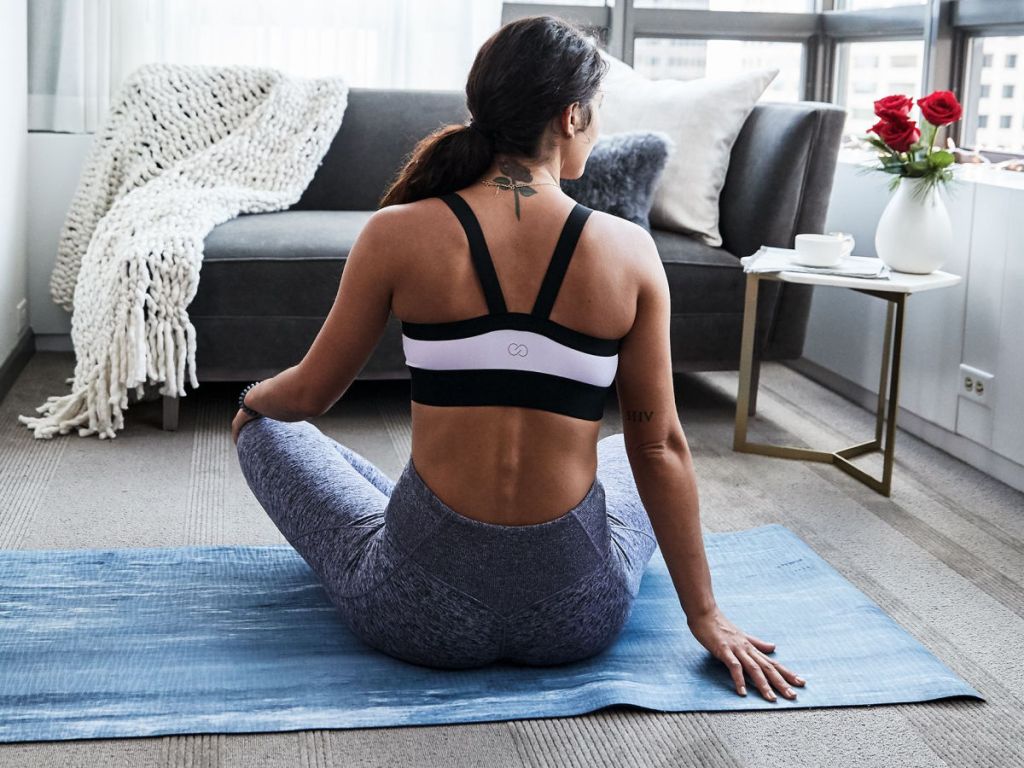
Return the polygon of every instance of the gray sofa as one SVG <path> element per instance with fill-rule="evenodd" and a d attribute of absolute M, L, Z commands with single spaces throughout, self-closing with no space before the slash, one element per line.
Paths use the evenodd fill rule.
<path fill-rule="evenodd" d="M 288 211 L 240 216 L 216 227 L 207 237 L 198 291 L 187 310 L 196 330 L 196 374 L 199 381 L 246 381 L 270 377 L 301 360 L 331 309 L 348 250 L 407 154 L 419 139 L 441 125 L 469 120 L 463 91 L 352 88 L 341 126 L 318 171 L 300 200 Z M 721 248 L 711 247 L 682 234 L 656 229 L 651 231 L 664 263 L 672 294 L 671 341 L 674 372 L 738 369 L 745 278 L 739 258 L 754 252 L 762 244 L 791 248 L 796 233 L 823 231 L 846 111 L 828 102 L 797 102 L 760 102 L 748 117 L 735 144 L 720 204 Z M 756 361 L 792 359 L 801 356 L 813 287 L 768 281 L 761 285 Z M 358 379 L 406 379 L 399 320 L 392 316 L 382 339 Z M 164 397 L 164 429 L 177 427 L 178 398 Z"/>

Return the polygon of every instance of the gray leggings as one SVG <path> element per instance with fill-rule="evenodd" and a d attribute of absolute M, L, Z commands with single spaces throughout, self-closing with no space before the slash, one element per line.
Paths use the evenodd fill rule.
<path fill-rule="evenodd" d="M 245 480 L 265 511 L 314 572 L 354 635 L 377 650 L 409 662 L 437 668 L 472 668 L 500 660 L 529 665 L 551 665 L 587 658 L 611 646 L 626 622 L 657 539 L 639 498 L 620 433 L 599 440 L 597 477 L 583 500 L 556 520 L 531 525 L 513 526 L 487 523 L 463 516 L 443 503 L 422 480 L 410 458 L 396 483 L 360 454 L 333 440 L 308 421 L 286 422 L 264 417 L 244 424 L 236 447 Z"/>

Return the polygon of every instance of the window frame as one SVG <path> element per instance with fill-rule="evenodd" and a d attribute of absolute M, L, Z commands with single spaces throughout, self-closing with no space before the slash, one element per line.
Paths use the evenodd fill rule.
<path fill-rule="evenodd" d="M 745 12 L 697 9 L 635 8 L 633 0 L 605 0 L 613 5 L 589 6 L 554 3 L 503 2 L 502 24 L 528 15 L 550 14 L 573 20 L 592 30 L 611 54 L 632 66 L 635 41 L 638 37 L 749 40 L 803 43 L 800 89 L 803 100 L 838 103 L 835 84 L 839 45 L 848 42 L 895 40 L 924 40 L 922 95 L 937 90 L 952 90 L 966 103 L 970 46 L 977 37 L 1024 35 L 1024 3 L 990 3 L 985 0 L 931 0 L 885 8 L 841 9 L 841 0 L 815 0 L 810 12 Z M 969 150 L 977 149 L 963 144 L 967 114 L 966 105 L 964 118 L 946 129 L 957 145 Z M 980 148 L 978 153 L 995 162 L 1024 155 Z"/>

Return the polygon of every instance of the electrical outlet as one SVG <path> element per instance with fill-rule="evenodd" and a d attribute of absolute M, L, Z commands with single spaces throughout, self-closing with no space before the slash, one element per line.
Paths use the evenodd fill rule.
<path fill-rule="evenodd" d="M 982 405 L 988 407 L 991 401 L 995 375 L 961 363 L 958 387 L 958 394 Z"/>
<path fill-rule="evenodd" d="M 28 318 L 27 299 L 23 298 L 16 306 L 16 325 L 17 329 L 16 333 L 20 336 L 28 326 Z"/>

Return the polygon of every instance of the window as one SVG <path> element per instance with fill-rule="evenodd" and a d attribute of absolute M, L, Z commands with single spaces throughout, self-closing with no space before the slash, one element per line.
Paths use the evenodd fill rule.
<path fill-rule="evenodd" d="M 874 114 L 874 101 L 890 94 L 901 93 L 916 99 L 922 96 L 920 89 L 924 45 L 923 40 L 900 40 L 841 43 L 837 45 L 837 58 L 835 92 L 837 102 L 847 109 L 844 140 L 862 139 L 878 118 Z M 896 60 L 910 63 L 905 66 L 894 66 Z M 869 91 L 863 85 L 870 82 L 875 87 Z"/>
<path fill-rule="evenodd" d="M 918 5 L 923 4 L 926 0 L 838 0 L 835 7 L 845 10 L 856 10 L 874 8 L 881 8 L 905 5 Z"/>
<path fill-rule="evenodd" d="M 855 55 L 853 58 L 853 67 L 856 69 L 866 68 L 873 69 L 878 67 L 880 62 L 879 56 L 875 55 Z"/>
<path fill-rule="evenodd" d="M 760 11 L 785 12 L 814 12 L 815 0 L 773 0 L 769 7 L 761 0 L 634 0 L 634 8 L 641 8 L 698 9 L 716 11 L 739 11 L 743 12 Z"/>
<path fill-rule="evenodd" d="M 964 108 L 964 117 L 958 143 L 967 148 L 1010 153 L 1024 153 L 1024 119 L 1013 117 L 1024 112 L 1024 93 L 1016 85 L 1021 82 L 1016 67 L 1017 56 L 1024 52 L 1024 35 L 996 36 L 973 36 L 968 42 L 963 94 L 959 96 Z M 992 94 L 998 94 L 1002 97 L 996 110 L 1001 113 L 989 121 L 980 108 L 980 102 Z M 992 106 L 985 105 L 984 113 L 991 114 Z M 980 82 L 983 76 L 986 82 Z"/>
<path fill-rule="evenodd" d="M 761 96 L 762 100 L 795 102 L 802 98 L 801 84 L 803 45 L 799 43 L 773 42 L 746 40 L 717 40 L 665 38 L 638 38 L 634 46 L 634 68 L 640 73 L 653 79 L 670 78 L 685 80 L 707 77 L 726 77 L 739 74 L 750 69 L 767 68 L 779 68 L 779 73 Z"/>

